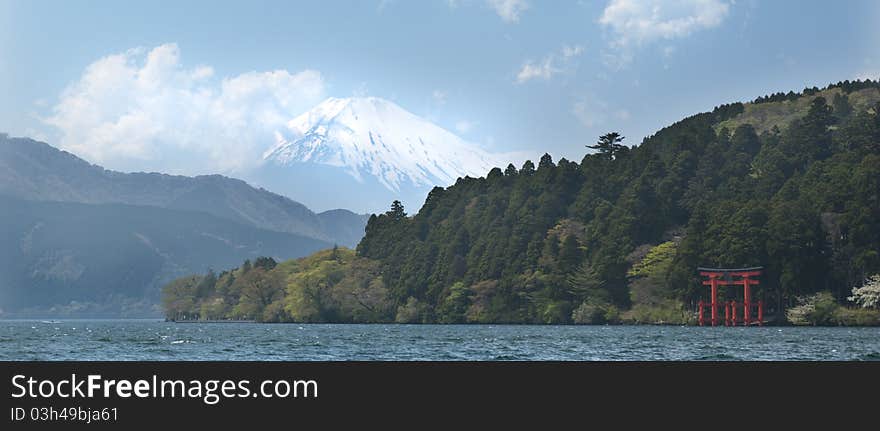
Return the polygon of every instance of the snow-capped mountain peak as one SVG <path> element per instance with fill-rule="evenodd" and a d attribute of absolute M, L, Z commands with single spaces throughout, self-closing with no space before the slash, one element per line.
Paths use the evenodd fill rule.
<path fill-rule="evenodd" d="M 314 163 L 342 168 L 361 183 L 366 175 L 374 177 L 389 190 L 397 191 L 407 183 L 417 187 L 452 184 L 459 176 L 483 176 L 493 167 L 503 165 L 499 157 L 487 152 L 444 129 L 407 111 L 391 101 L 374 97 L 351 98 L 329 98 L 309 111 L 293 119 L 287 124 L 288 130 L 276 134 L 277 143 L 263 155 L 264 160 L 284 166 L 299 163 Z"/>

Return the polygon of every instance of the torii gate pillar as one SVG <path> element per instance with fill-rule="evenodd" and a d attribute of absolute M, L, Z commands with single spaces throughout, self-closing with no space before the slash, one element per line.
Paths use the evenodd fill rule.
<path fill-rule="evenodd" d="M 718 285 L 743 285 L 743 324 L 750 327 L 752 320 L 751 286 L 759 284 L 759 280 L 751 278 L 761 276 L 763 267 L 751 267 L 753 268 L 730 269 L 698 268 L 701 276 L 709 278 L 701 283 L 710 287 L 710 291 L 711 325 L 716 327 L 719 323 L 718 308 Z M 725 325 L 736 326 L 737 305 L 736 300 L 725 304 Z M 763 325 L 763 301 L 759 300 L 757 304 L 757 325 Z M 700 300 L 699 305 L 699 326 L 705 326 L 704 308 L 707 304 Z"/>

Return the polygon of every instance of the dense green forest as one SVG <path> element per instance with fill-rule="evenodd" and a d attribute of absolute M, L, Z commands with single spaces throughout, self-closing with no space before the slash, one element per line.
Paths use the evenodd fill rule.
<path fill-rule="evenodd" d="M 693 323 L 696 302 L 707 295 L 695 268 L 764 266 L 765 271 L 754 297 L 764 300 L 776 322 L 819 324 L 880 324 L 876 288 L 867 279 L 880 271 L 880 83 L 873 81 L 847 81 L 824 88 L 761 97 L 749 104 L 733 103 L 686 118 L 629 147 L 621 135 L 612 132 L 585 146 L 593 151 L 578 162 L 544 156 L 538 162 L 492 169 L 485 178 L 460 178 L 452 187 L 432 189 L 420 211 L 411 217 L 397 201 L 387 213 L 371 216 L 356 251 L 338 248 L 279 264 L 264 258 L 231 271 L 177 279 L 163 289 L 168 318 L 248 318 L 264 321 L 342 322 L 535 323 Z M 741 292 L 722 289 L 721 297 L 735 299 Z"/>

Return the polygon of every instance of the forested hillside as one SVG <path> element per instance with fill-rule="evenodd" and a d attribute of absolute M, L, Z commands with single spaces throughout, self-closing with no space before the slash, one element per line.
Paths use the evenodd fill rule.
<path fill-rule="evenodd" d="M 117 204 L 86 204 L 66 202 L 36 202 L 0 196 L 0 314 L 3 318 L 18 317 L 154 317 L 161 312 L 158 306 L 160 287 L 176 277 L 209 268 L 233 266 L 252 256 L 304 256 L 332 245 L 325 242 L 299 235 L 265 230 L 232 222 L 206 213 Z"/>
<path fill-rule="evenodd" d="M 537 164 L 492 169 L 485 178 L 461 178 L 451 188 L 435 188 L 415 215 L 409 216 L 398 203 L 388 213 L 371 216 L 356 256 L 345 250 L 324 253 L 288 265 L 275 283 L 277 313 L 249 312 L 261 320 L 568 323 L 643 322 L 688 323 L 692 318 L 695 303 L 705 294 L 696 270 L 698 266 L 728 267 L 765 266 L 765 273 L 756 294 L 780 320 L 783 310 L 802 310 L 810 323 L 876 323 L 877 312 L 840 308 L 868 276 L 880 272 L 880 84 L 872 81 L 846 82 L 824 88 L 762 97 L 749 104 L 733 103 L 681 120 L 631 147 L 615 132 L 585 143 L 597 151 L 576 162 L 544 155 Z M 194 305 L 224 294 L 210 287 L 197 294 Z M 368 305 L 338 299 L 368 297 Z M 722 291 L 731 300 L 742 292 Z M 303 261 L 310 270 L 308 277 L 302 274 Z M 359 307 L 374 314 L 350 312 Z M 195 306 L 187 311 L 198 316 Z M 820 309 L 829 313 L 817 318 Z"/>

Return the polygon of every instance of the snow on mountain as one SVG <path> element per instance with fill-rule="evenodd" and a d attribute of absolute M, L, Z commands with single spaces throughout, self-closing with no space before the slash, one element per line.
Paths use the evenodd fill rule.
<path fill-rule="evenodd" d="M 372 176 L 389 190 L 398 191 L 405 185 L 424 187 L 452 185 L 458 177 L 470 176 L 475 177 L 484 176 L 492 167 L 504 167 L 508 162 L 501 157 L 487 152 L 449 132 L 407 111 L 390 101 L 374 97 L 359 98 L 331 98 L 289 122 L 287 131 L 276 133 L 277 143 L 262 155 L 265 161 L 284 166 L 300 163 L 311 163 L 341 168 L 359 182 L 363 182 L 366 176 Z"/>

